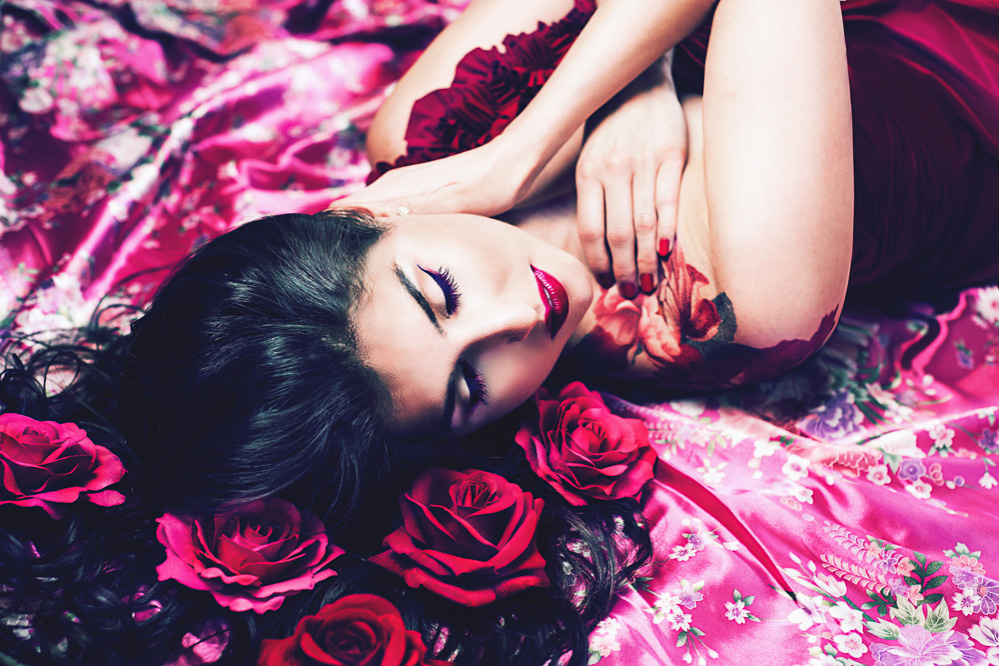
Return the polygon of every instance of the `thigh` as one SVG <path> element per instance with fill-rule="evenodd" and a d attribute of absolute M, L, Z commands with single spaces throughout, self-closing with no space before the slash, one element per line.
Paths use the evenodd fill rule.
<path fill-rule="evenodd" d="M 565 17 L 573 7 L 573 0 L 473 0 L 464 13 L 442 31 L 415 63 L 400 80 L 392 93 L 375 116 L 368 134 L 367 145 L 368 156 L 372 163 L 391 162 L 406 151 L 405 134 L 413 104 L 430 92 L 450 86 L 454 78 L 456 66 L 463 57 L 474 49 L 500 47 L 506 36 L 537 31 L 539 22 L 550 23 Z"/>

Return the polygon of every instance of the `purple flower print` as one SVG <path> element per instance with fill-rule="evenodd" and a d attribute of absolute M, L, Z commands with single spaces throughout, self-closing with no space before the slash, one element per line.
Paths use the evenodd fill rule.
<path fill-rule="evenodd" d="M 897 475 L 900 479 L 915 481 L 926 473 L 926 468 L 920 460 L 916 459 L 904 458 L 900 463 Z"/>
<path fill-rule="evenodd" d="M 977 606 L 974 611 L 986 615 L 991 615 L 995 613 L 999 604 L 999 582 L 982 576 L 979 576 L 974 586 L 970 586 L 972 590 L 980 599 Z"/>
<path fill-rule="evenodd" d="M 894 645 L 878 643 L 871 646 L 876 666 L 977 666 L 986 664 L 986 656 L 974 648 L 972 643 L 966 636 L 950 631 L 932 634 L 920 625 L 907 625 L 900 628 L 898 643 Z"/>
<path fill-rule="evenodd" d="M 899 550 L 886 550 L 879 551 L 879 553 L 871 559 L 876 567 L 881 570 L 887 572 L 894 572 L 897 567 L 901 554 Z"/>
<path fill-rule="evenodd" d="M 901 576 L 896 576 L 888 579 L 888 584 L 890 589 L 896 596 L 900 595 L 904 596 L 908 591 L 909 586 L 908 585 Z"/>
<path fill-rule="evenodd" d="M 950 569 L 952 583 L 959 588 L 963 589 L 975 586 L 980 576 L 977 572 L 966 566 L 951 566 Z"/>
<path fill-rule="evenodd" d="M 975 367 L 973 352 L 966 347 L 958 347 L 956 355 L 956 361 L 959 367 L 970 370 Z"/>
<path fill-rule="evenodd" d="M 841 389 L 825 404 L 810 414 L 802 424 L 802 429 L 820 439 L 834 441 L 858 431 L 863 420 L 863 414 L 855 405 L 853 396 L 847 389 Z"/>
<path fill-rule="evenodd" d="M 996 453 L 999 449 L 999 431 L 995 431 L 988 429 L 984 429 L 976 441 L 981 448 L 988 453 Z"/>
<path fill-rule="evenodd" d="M 703 594 L 696 589 L 687 581 L 685 580 L 681 582 L 681 587 L 677 594 L 678 602 L 689 609 L 695 608 L 697 602 L 703 600 Z"/>

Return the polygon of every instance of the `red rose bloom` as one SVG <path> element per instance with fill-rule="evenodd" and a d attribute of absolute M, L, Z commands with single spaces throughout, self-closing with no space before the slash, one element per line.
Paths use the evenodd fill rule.
<path fill-rule="evenodd" d="M 610 412 L 599 394 L 589 390 L 579 381 L 565 387 L 555 400 L 542 388 L 536 396 L 539 417 L 538 422 L 524 425 L 514 439 L 523 449 L 534 472 L 553 486 L 571 505 L 582 506 L 591 498 L 604 500 L 636 496 L 652 476 L 656 453 L 649 444 L 646 426 L 641 420 L 619 417 Z"/>
<path fill-rule="evenodd" d="M 410 587 L 422 587 L 462 605 L 481 606 L 529 587 L 548 585 L 544 561 L 536 549 L 535 532 L 543 502 L 497 474 L 476 470 L 456 471 L 432 467 L 417 476 L 410 492 L 399 498 L 404 524 L 383 540 L 390 550 L 372 557 L 371 561 L 403 577 Z"/>
<path fill-rule="evenodd" d="M 192 589 L 209 591 L 221 605 L 240 612 L 250 610 L 260 613 L 279 608 L 285 597 L 314 588 L 315 584 L 336 574 L 326 565 L 345 551 L 329 542 L 323 523 L 313 515 L 302 516 L 292 504 L 278 497 L 253 502 L 228 512 L 216 514 L 213 519 L 203 520 L 167 514 L 158 519 L 157 539 L 165 546 L 167 559 L 157 567 L 159 581 L 172 579 Z"/>
<path fill-rule="evenodd" d="M 375 595 L 352 594 L 324 607 L 315 615 L 304 617 L 298 624 L 293 635 L 281 640 L 263 640 L 257 666 L 305 666 L 320 665 L 353 666 L 441 666 L 451 663 L 428 658 L 419 632 L 407 630 L 397 609 L 388 601 Z"/>
<path fill-rule="evenodd" d="M 80 500 L 103 506 L 112 506 L 124 502 L 124 496 L 120 493 L 106 488 L 122 479 L 125 471 L 119 458 L 106 448 L 95 444 L 87 437 L 86 432 L 73 423 L 42 422 L 19 414 L 8 413 L 0 415 L 0 461 L 4 480 L 0 488 L 0 504 L 42 507 L 52 518 L 62 518 L 67 505 Z"/>

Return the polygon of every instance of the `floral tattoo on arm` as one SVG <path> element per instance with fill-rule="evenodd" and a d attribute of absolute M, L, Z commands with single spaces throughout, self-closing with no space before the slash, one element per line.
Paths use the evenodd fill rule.
<path fill-rule="evenodd" d="M 726 292 L 717 292 L 703 273 L 686 262 L 681 248 L 676 246 L 674 252 L 660 263 L 663 276 L 657 293 L 630 301 L 620 296 L 616 289 L 602 291 L 594 304 L 595 326 L 570 354 L 570 362 L 579 363 L 590 372 L 630 377 L 641 367 L 640 374 L 665 388 L 700 389 L 723 388 L 763 380 L 792 368 L 820 348 L 836 325 L 837 308 L 825 315 L 814 334 L 807 340 L 784 340 L 769 348 L 757 348 L 734 342 L 737 326 L 736 312 Z"/>

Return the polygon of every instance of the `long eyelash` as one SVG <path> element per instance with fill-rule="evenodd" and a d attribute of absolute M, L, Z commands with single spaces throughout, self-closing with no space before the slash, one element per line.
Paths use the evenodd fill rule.
<path fill-rule="evenodd" d="M 456 282 L 449 270 L 441 266 L 437 271 L 428 270 L 420 266 L 420 270 L 431 276 L 441 289 L 445 299 L 445 310 L 448 315 L 453 314 L 457 309 L 459 305 L 461 295 Z"/>
<path fill-rule="evenodd" d="M 474 368 L 467 363 L 462 362 L 462 373 L 469 387 L 470 395 L 470 401 L 469 405 L 470 409 L 480 404 L 487 404 L 489 395 L 488 390 L 481 376 Z"/>

